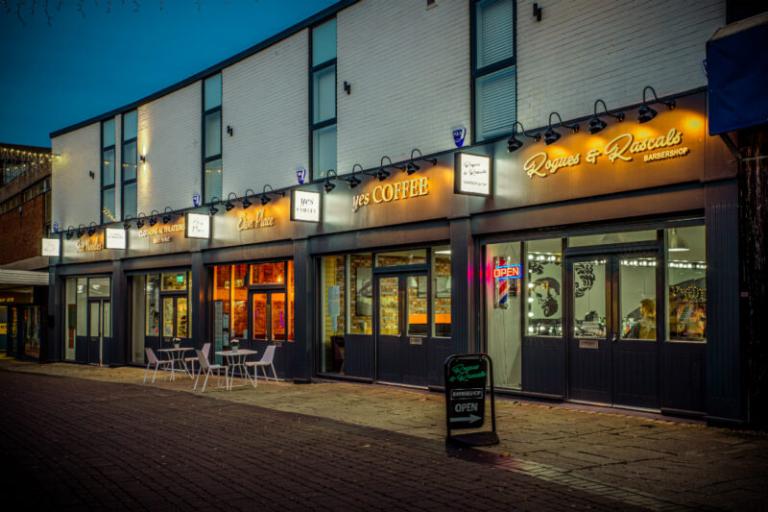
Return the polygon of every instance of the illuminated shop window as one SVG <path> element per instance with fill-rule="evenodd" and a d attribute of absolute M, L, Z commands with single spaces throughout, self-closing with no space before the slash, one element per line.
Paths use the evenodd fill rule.
<path fill-rule="evenodd" d="M 372 262 L 372 254 L 353 254 L 348 256 L 349 271 L 348 275 L 349 281 L 350 299 L 348 307 L 348 324 L 350 334 L 372 334 L 373 312 L 373 285 Z"/>
<path fill-rule="evenodd" d="M 342 373 L 343 369 L 345 352 L 345 344 L 344 335 L 346 331 L 346 317 L 345 313 L 346 293 L 345 265 L 346 257 L 342 255 L 322 257 L 321 262 L 320 274 L 321 284 L 321 342 L 322 346 L 321 367 L 322 372 Z"/>
<path fill-rule="evenodd" d="M 688 342 L 705 342 L 707 337 L 707 274 L 705 226 L 669 228 L 665 233 L 667 266 L 666 272 L 667 328 L 669 341 Z"/>
<path fill-rule="evenodd" d="M 451 337 L 451 292 L 452 288 L 451 273 L 451 251 L 450 246 L 435 247 L 432 252 L 432 300 L 433 322 L 433 335 L 437 337 Z"/>
<path fill-rule="evenodd" d="M 526 305 L 525 318 L 525 331 L 528 336 L 553 336 L 560 337 L 563 333 L 562 321 L 563 309 L 562 293 L 563 287 L 562 240 L 558 239 L 534 240 L 526 242 L 525 269 L 525 301 Z"/>
<path fill-rule="evenodd" d="M 495 385 L 505 388 L 517 389 L 521 388 L 522 348 L 521 307 L 523 299 L 523 283 L 522 274 L 528 267 L 521 258 L 522 250 L 520 241 L 486 245 L 484 273 L 486 314 L 485 319 L 486 323 L 485 327 L 488 353 L 493 360 Z"/>

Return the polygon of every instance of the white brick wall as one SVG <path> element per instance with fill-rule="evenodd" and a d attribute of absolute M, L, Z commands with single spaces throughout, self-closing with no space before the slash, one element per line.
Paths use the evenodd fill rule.
<path fill-rule="evenodd" d="M 99 223 L 100 193 L 100 158 L 99 154 L 100 134 L 100 123 L 97 122 L 52 139 L 52 151 L 55 156 L 52 166 L 52 221 L 57 222 L 62 230 L 70 226 L 86 225 L 93 221 Z M 95 179 L 90 178 L 89 171 L 94 171 Z"/>
<path fill-rule="evenodd" d="M 702 63 L 705 57 L 705 42 L 718 27 L 725 24 L 725 2 L 721 0 L 671 0 L 663 2 L 656 0 L 535 0 L 543 9 L 543 19 L 538 23 L 532 15 L 532 0 L 521 0 L 517 5 L 518 97 L 518 119 L 528 128 L 544 126 L 551 111 L 557 111 L 566 119 L 592 114 L 594 100 L 604 98 L 609 109 L 640 102 L 644 85 L 652 85 L 660 96 L 692 89 L 707 84 Z"/>
<path fill-rule="evenodd" d="M 470 126 L 469 49 L 469 3 L 464 0 L 438 0 L 436 7 L 428 9 L 424 0 L 365 0 L 337 14 L 338 82 L 338 165 L 341 172 L 348 172 L 354 163 L 359 162 L 366 168 L 378 165 L 381 157 L 386 154 L 396 161 L 406 158 L 415 146 L 425 154 L 453 147 L 451 128 L 457 125 Z M 344 93 L 343 81 L 351 83 L 351 96 Z"/>
<path fill-rule="evenodd" d="M 223 91 L 223 195 L 234 192 L 241 196 L 248 187 L 259 193 L 266 183 L 276 189 L 296 183 L 295 172 L 298 165 L 308 168 L 308 31 L 304 30 L 224 70 L 222 83 Z M 234 128 L 234 137 L 226 133 L 227 124 Z"/>
<path fill-rule="evenodd" d="M 137 211 L 149 214 L 152 209 L 162 210 L 169 205 L 173 210 L 192 206 L 192 194 L 201 192 L 201 135 L 202 85 L 197 82 L 139 107 L 138 112 L 138 147 L 139 155 L 146 155 L 148 163 L 139 165 L 137 180 Z"/>

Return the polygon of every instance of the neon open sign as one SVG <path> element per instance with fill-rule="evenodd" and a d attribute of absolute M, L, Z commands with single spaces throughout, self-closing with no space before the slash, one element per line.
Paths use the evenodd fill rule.
<path fill-rule="evenodd" d="M 494 268 L 494 278 L 497 279 L 521 279 L 521 264 L 508 264 L 506 265 L 499 265 Z"/>

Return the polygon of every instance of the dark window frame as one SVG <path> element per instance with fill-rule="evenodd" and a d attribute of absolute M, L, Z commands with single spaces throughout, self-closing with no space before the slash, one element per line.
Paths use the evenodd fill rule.
<path fill-rule="evenodd" d="M 205 179 L 206 164 L 213 161 L 218 160 L 222 160 L 222 175 L 223 173 L 223 133 L 224 129 L 223 120 L 223 74 L 218 72 L 202 78 L 201 97 L 201 132 L 202 136 L 201 141 L 201 203 L 207 205 L 218 201 L 209 201 L 207 195 Z M 206 156 L 206 117 L 211 114 L 219 112 L 220 123 L 219 136 L 219 153 L 212 156 Z M 206 82 L 217 75 L 219 75 L 221 83 L 220 97 L 218 106 L 206 110 L 205 105 Z"/>
<path fill-rule="evenodd" d="M 476 117 L 477 107 L 477 97 L 476 84 L 478 79 L 504 69 L 517 65 L 517 2 L 512 0 L 514 21 L 513 30 L 513 56 L 477 69 L 477 6 L 483 0 L 472 0 L 470 7 L 470 92 L 471 99 L 470 112 L 471 144 L 486 143 L 491 143 L 507 137 L 514 132 L 514 128 L 506 132 L 484 139 L 478 137 Z M 518 74 L 515 70 L 515 106 L 517 109 L 517 82 Z"/>
<path fill-rule="evenodd" d="M 334 101 L 334 117 L 315 123 L 314 120 L 314 78 L 316 73 L 332 66 L 337 66 L 338 54 L 338 42 L 334 58 L 328 60 L 316 65 L 313 62 L 313 35 L 316 28 L 323 25 L 336 18 L 335 14 L 326 18 L 311 26 L 309 30 L 308 41 L 308 70 L 309 96 L 308 100 L 309 114 L 308 119 L 309 127 L 308 134 L 309 162 L 308 181 L 315 180 L 314 157 L 314 135 L 316 131 L 337 124 L 338 110 L 338 97 Z M 337 94 L 338 88 L 338 68 L 336 68 L 334 79 L 334 93 Z M 320 170 L 321 173 L 328 170 Z M 338 31 L 336 38 L 338 40 Z"/>
<path fill-rule="evenodd" d="M 137 184 L 137 180 L 139 172 L 138 141 L 138 108 L 121 114 L 121 152 L 120 159 L 121 163 L 120 168 L 121 186 L 120 209 L 120 219 L 125 221 L 125 193 L 126 185 Z M 125 179 L 125 163 L 126 146 L 132 143 L 136 143 L 135 156 L 134 162 L 136 166 L 136 170 L 134 178 L 129 180 Z M 136 111 L 136 136 L 129 139 L 125 139 L 125 115 Z M 138 216 L 138 186 L 137 188 L 137 200 L 136 211 L 133 217 Z"/>
<path fill-rule="evenodd" d="M 117 171 L 116 158 L 116 141 L 110 146 L 104 146 L 104 127 L 105 123 L 112 122 L 114 131 L 114 118 L 104 120 L 100 122 L 100 171 L 99 175 L 100 185 L 100 213 L 99 217 L 101 225 L 113 222 L 117 220 L 117 215 L 115 215 L 115 220 L 106 219 L 104 212 L 104 192 L 108 190 L 113 190 L 113 194 L 116 187 L 116 176 L 114 175 Z M 104 185 L 105 153 L 111 150 L 113 153 L 113 174 L 112 185 Z M 117 206 L 115 201 L 115 207 Z"/>

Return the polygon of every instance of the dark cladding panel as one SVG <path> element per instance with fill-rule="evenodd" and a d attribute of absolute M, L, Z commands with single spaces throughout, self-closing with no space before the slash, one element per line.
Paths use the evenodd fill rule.
<path fill-rule="evenodd" d="M 707 186 L 706 230 L 707 242 L 708 324 L 706 374 L 707 413 L 710 418 L 718 420 L 740 421 L 745 419 L 743 405 L 741 339 L 739 328 L 739 271 L 737 186 L 735 182 L 726 182 Z"/>

